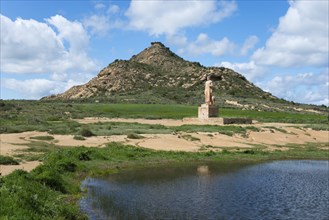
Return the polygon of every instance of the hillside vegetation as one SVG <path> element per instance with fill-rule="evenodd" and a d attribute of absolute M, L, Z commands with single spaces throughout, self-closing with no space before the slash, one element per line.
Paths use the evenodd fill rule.
<path fill-rule="evenodd" d="M 214 93 L 216 97 L 216 101 L 220 106 L 227 107 L 231 107 L 243 109 L 269 111 L 323 111 L 323 107 L 296 104 L 280 99 L 261 89 L 250 82 L 242 75 L 230 69 L 222 67 L 206 67 L 197 62 L 189 62 L 178 56 L 160 42 L 153 42 L 150 46 L 128 60 L 116 60 L 100 71 L 97 76 L 92 79 L 87 83 L 83 85 L 73 87 L 64 93 L 42 98 L 45 100 L 72 100 L 89 102 L 128 103 L 151 104 L 179 104 L 198 105 L 204 102 L 203 97 L 204 83 L 208 75 L 214 82 Z"/>

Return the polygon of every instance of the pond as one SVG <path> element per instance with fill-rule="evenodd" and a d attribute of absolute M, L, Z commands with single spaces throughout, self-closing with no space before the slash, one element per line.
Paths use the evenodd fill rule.
<path fill-rule="evenodd" d="M 123 171 L 117 174 L 102 178 L 88 178 L 82 183 L 89 193 L 80 202 L 81 209 L 92 219 L 319 219 L 329 219 L 329 161 L 295 160 L 292 161 L 278 161 L 256 164 L 221 163 L 217 162 L 199 164 L 195 163 L 180 165 L 170 165 L 135 169 Z"/>

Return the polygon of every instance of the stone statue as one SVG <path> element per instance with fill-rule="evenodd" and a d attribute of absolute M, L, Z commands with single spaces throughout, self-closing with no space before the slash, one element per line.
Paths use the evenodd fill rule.
<path fill-rule="evenodd" d="M 205 88 L 204 92 L 205 98 L 205 104 L 202 104 L 198 109 L 198 118 L 202 120 L 204 120 L 208 119 L 212 117 L 218 117 L 218 106 L 215 105 L 215 98 L 212 93 L 213 82 L 212 81 L 208 75 L 207 80 L 205 83 Z"/>
<path fill-rule="evenodd" d="M 213 84 L 210 78 L 210 75 L 209 77 L 208 75 L 207 80 L 205 84 L 205 88 L 204 92 L 205 96 L 205 103 L 208 105 L 214 105 L 215 98 L 212 94 L 212 90 Z"/>

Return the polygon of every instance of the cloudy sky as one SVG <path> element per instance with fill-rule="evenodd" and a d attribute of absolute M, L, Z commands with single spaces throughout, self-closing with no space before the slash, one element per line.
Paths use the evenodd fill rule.
<path fill-rule="evenodd" d="M 223 66 L 231 68 L 245 76 L 256 85 L 278 97 L 296 102 L 328 105 L 328 61 L 329 47 L 328 43 L 329 31 L 328 23 L 329 5 L 328 0 L 280 0 L 274 1 L 222 0 L 164 0 L 100 1 L 94 0 L 72 1 L 35 1 L 1 0 L 1 58 L 1 99 L 38 99 L 44 96 L 63 92 L 74 85 L 86 83 L 104 67 L 116 59 L 128 59 L 150 45 L 151 41 L 161 41 L 175 53 L 187 60 L 197 61 L 206 66 Z"/>

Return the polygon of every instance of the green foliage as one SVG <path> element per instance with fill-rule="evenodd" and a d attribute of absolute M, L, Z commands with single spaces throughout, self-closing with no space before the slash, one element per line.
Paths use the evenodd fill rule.
<path fill-rule="evenodd" d="M 167 104 L 119 104 L 97 103 L 69 103 L 59 102 L 29 101 L 1 101 L 0 112 L 0 133 L 14 133 L 28 131 L 45 131 L 51 134 L 78 134 L 83 125 L 69 119 L 71 118 L 100 117 L 106 117 L 113 118 L 117 117 L 128 118 L 135 118 L 158 119 L 164 118 L 173 119 L 181 119 L 185 117 L 197 117 L 197 105 L 191 106 L 187 105 Z M 249 118 L 263 122 L 277 122 L 298 123 L 321 124 L 327 124 L 328 119 L 326 114 L 301 113 L 283 112 L 257 111 L 226 108 L 220 108 L 220 113 L 221 117 L 244 118 Z M 102 130 L 113 130 L 112 133 L 118 132 L 109 123 L 107 127 L 102 128 Z M 100 135 L 94 129 L 90 128 L 95 134 Z M 99 131 L 99 133 L 105 133 L 105 131 Z M 150 128 L 143 127 L 147 130 Z"/>
<path fill-rule="evenodd" d="M 18 161 L 13 158 L 14 157 L 0 155 L 0 165 L 18 165 L 19 163 Z"/>
<path fill-rule="evenodd" d="M 54 140 L 54 137 L 52 136 L 33 136 L 35 137 L 30 137 L 30 139 L 43 140 L 47 141 Z"/>
<path fill-rule="evenodd" d="M 312 124 L 304 126 L 304 128 L 309 128 L 313 130 L 319 130 L 317 131 L 321 130 L 325 131 L 329 131 L 329 124 Z"/>
<path fill-rule="evenodd" d="M 59 171 L 52 169 L 46 168 L 48 167 L 39 166 L 33 173 L 33 177 L 34 179 L 42 184 L 47 186 L 52 189 L 56 191 L 61 191 L 59 192 L 65 193 L 66 192 L 64 180 L 63 179 L 59 172 Z"/>
<path fill-rule="evenodd" d="M 49 219 L 85 219 L 85 217 L 79 213 L 78 207 L 69 203 L 61 192 L 56 191 L 34 178 L 32 174 L 26 172 L 21 170 L 17 170 L 9 175 L 0 179 L 0 198 L 1 202 L 0 209 L 0 219 L 34 219 L 38 220 Z"/>
<path fill-rule="evenodd" d="M 266 126 L 263 128 L 266 128 L 278 131 L 282 133 L 289 133 L 287 131 L 281 128 L 280 128 L 273 126 Z"/>
<path fill-rule="evenodd" d="M 281 112 L 259 111 L 246 110 L 234 109 L 230 109 L 222 108 L 224 109 L 220 109 L 220 112 L 223 117 L 229 117 L 236 118 L 234 117 L 240 118 L 238 117 L 245 118 L 249 118 L 262 122 L 272 122 L 293 123 L 303 123 L 318 124 L 327 123 L 327 119 L 326 115 L 314 114 L 301 113 Z"/>
<path fill-rule="evenodd" d="M 216 132 L 227 135 L 232 136 L 236 133 L 239 134 L 244 134 L 247 130 L 246 128 L 239 126 L 235 126 L 231 125 L 227 126 L 213 125 L 181 125 L 183 126 L 172 127 L 170 127 L 176 131 L 176 132 L 180 131 L 187 132 Z"/>
<path fill-rule="evenodd" d="M 78 112 L 81 114 L 74 114 L 72 117 L 79 118 L 85 117 L 86 112 L 90 113 L 89 116 L 106 117 L 134 118 L 138 118 L 157 119 L 166 118 L 179 119 L 185 117 L 190 117 L 196 114 L 197 107 L 193 106 L 179 105 L 168 105 L 154 104 L 150 105 L 146 104 L 106 104 L 98 103 L 96 104 L 90 103 L 86 104 L 81 104 L 78 106 L 81 111 Z"/>
<path fill-rule="evenodd" d="M 61 148 L 61 146 L 58 146 L 52 143 L 50 143 L 42 141 L 33 141 L 31 142 L 23 145 L 28 145 L 26 146 L 30 147 L 21 151 L 32 152 L 36 152 L 45 153 L 53 151 L 59 148 Z"/>
<path fill-rule="evenodd" d="M 221 152 L 214 151 L 198 152 L 174 152 L 158 151 L 124 145 L 117 143 L 112 143 L 104 148 L 89 148 L 83 147 L 60 149 L 47 154 L 42 165 L 41 165 L 29 173 L 19 170 L 14 172 L 7 176 L 0 178 L 0 219 L 21 219 L 22 215 L 26 219 L 84 219 L 84 217 L 79 211 L 77 203 L 77 195 L 81 194 L 79 186 L 81 181 L 87 176 L 94 175 L 106 175 L 117 172 L 121 169 L 126 167 L 145 166 L 149 164 L 162 163 L 201 161 L 205 160 L 224 161 L 232 161 L 236 160 L 245 161 L 259 161 L 279 159 L 304 159 L 308 158 L 321 159 L 327 159 L 328 151 L 319 149 L 328 145 L 326 144 L 312 143 L 296 147 L 290 145 L 288 150 L 284 152 L 278 151 L 269 152 L 256 148 L 249 149 L 242 151 L 236 151 L 225 149 Z"/>
<path fill-rule="evenodd" d="M 80 135 L 84 137 L 90 137 L 95 135 L 93 132 L 86 128 L 84 128 L 80 131 Z"/>
<path fill-rule="evenodd" d="M 154 125 L 144 124 L 134 123 L 114 122 L 108 122 L 104 123 L 98 123 L 88 124 L 88 128 L 94 133 L 98 136 L 122 135 L 127 135 L 131 133 L 142 134 L 155 134 L 153 133 L 162 134 L 166 134 L 171 132 L 172 131 L 168 128 L 162 125 Z M 108 128 L 110 127 L 111 129 Z"/>
<path fill-rule="evenodd" d="M 74 135 L 73 139 L 78 140 L 82 140 L 82 141 L 87 139 L 81 135 Z"/>
<path fill-rule="evenodd" d="M 181 136 L 183 139 L 190 141 L 200 141 L 200 139 L 188 134 L 185 134 Z"/>
<path fill-rule="evenodd" d="M 131 133 L 127 135 L 127 138 L 132 139 L 143 139 L 144 137 L 135 133 Z"/>

